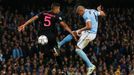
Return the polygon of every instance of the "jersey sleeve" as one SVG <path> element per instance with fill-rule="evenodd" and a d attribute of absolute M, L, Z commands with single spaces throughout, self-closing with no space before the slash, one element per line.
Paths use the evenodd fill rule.
<path fill-rule="evenodd" d="M 36 15 L 40 18 L 42 17 L 44 12 L 40 12 L 40 13 Z"/>
<path fill-rule="evenodd" d="M 89 12 L 85 12 L 83 16 L 85 22 L 91 21 Z"/>

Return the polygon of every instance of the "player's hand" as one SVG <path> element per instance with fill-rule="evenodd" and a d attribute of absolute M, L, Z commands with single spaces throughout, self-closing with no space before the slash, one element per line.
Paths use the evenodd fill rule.
<path fill-rule="evenodd" d="M 73 30 L 72 36 L 73 36 L 75 41 L 78 41 L 77 37 L 77 33 L 74 31 Z"/>
<path fill-rule="evenodd" d="M 102 6 L 100 4 L 97 8 L 98 11 L 101 11 L 102 10 Z"/>
<path fill-rule="evenodd" d="M 25 27 L 25 25 L 22 25 L 18 27 L 18 31 L 21 32 L 19 31 L 24 31 Z"/>
<path fill-rule="evenodd" d="M 78 36 L 80 35 L 82 31 L 80 30 L 78 30 L 76 31 Z"/>
<path fill-rule="evenodd" d="M 104 10 L 102 6 L 100 4 L 97 8 L 97 9 L 100 13 L 100 16 L 103 16 L 101 17 L 106 16 L 105 12 L 102 10 Z"/>

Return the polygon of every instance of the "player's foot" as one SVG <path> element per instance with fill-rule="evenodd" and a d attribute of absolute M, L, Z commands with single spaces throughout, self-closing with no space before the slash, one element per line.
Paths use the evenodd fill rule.
<path fill-rule="evenodd" d="M 86 69 L 88 69 L 87 75 L 93 74 L 92 73 L 95 69 L 96 68 L 93 64 L 93 66 Z"/>
<path fill-rule="evenodd" d="M 54 56 L 59 56 L 60 54 L 60 50 L 56 47 L 53 48 L 54 52 Z"/>

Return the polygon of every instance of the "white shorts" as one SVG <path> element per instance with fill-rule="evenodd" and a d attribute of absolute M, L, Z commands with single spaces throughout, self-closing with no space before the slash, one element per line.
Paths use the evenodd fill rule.
<path fill-rule="evenodd" d="M 96 33 L 91 33 L 87 31 L 82 31 L 80 35 L 79 34 L 80 37 L 77 43 L 77 45 L 80 49 L 84 49 L 88 44 L 88 43 L 96 38 Z"/>

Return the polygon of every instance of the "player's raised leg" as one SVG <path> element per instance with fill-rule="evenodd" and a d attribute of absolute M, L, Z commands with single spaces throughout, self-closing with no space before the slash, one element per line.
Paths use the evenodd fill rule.
<path fill-rule="evenodd" d="M 73 38 L 74 37 L 70 34 L 66 36 L 62 41 L 56 43 L 58 44 L 53 48 L 54 52 L 55 57 L 56 56 L 59 56 L 60 54 L 60 47 L 66 43 L 72 40 Z"/>
<path fill-rule="evenodd" d="M 58 43 L 58 47 L 60 48 L 61 46 L 70 41 L 74 38 L 73 37 L 71 34 L 68 34 L 63 40 Z"/>

